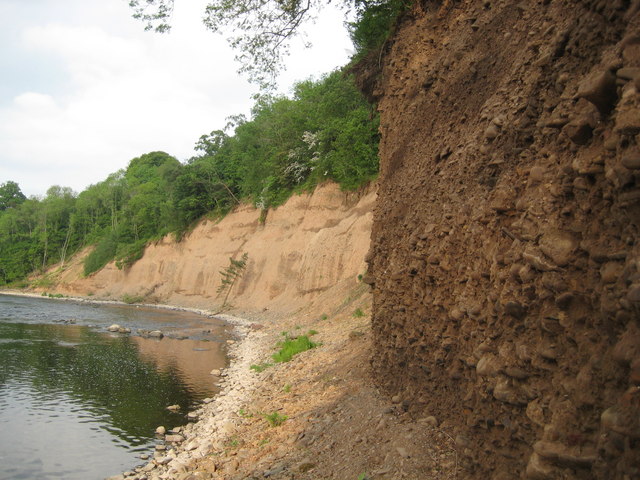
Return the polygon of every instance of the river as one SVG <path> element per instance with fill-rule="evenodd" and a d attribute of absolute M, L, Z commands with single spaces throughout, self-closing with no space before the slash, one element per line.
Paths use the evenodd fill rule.
<path fill-rule="evenodd" d="M 196 407 L 203 399 L 217 393 L 210 370 L 225 366 L 224 344 L 229 332 L 223 322 L 193 313 L 148 307 L 105 305 L 8 295 L 0 296 L 0 480 L 86 480 L 101 479 L 144 463 L 139 455 L 151 454 L 157 441 L 153 432 L 160 425 L 170 428 L 186 423 L 185 414 Z M 161 330 L 169 336 L 159 340 L 134 335 L 138 329 Z M 133 335 L 108 333 L 105 328 L 115 323 L 132 328 Z M 180 412 L 171 412 L 165 407 L 176 404 L 181 406 Z"/>

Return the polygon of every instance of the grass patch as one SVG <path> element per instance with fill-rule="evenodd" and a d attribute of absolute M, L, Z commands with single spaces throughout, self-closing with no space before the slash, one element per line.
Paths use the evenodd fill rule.
<path fill-rule="evenodd" d="M 260 373 L 262 372 L 269 367 L 273 366 L 273 364 L 271 363 L 263 363 L 259 364 L 254 364 L 249 367 L 250 369 Z"/>
<path fill-rule="evenodd" d="M 270 414 L 262 414 L 263 417 L 271 427 L 276 427 L 281 425 L 286 421 L 288 417 L 286 415 L 282 415 L 278 412 L 274 412 Z"/>
<path fill-rule="evenodd" d="M 238 412 L 238 415 L 243 418 L 252 418 L 253 416 L 254 415 L 250 413 L 241 408 Z"/>
<path fill-rule="evenodd" d="M 122 296 L 122 301 L 127 304 L 132 304 L 141 303 L 144 301 L 144 297 L 140 295 L 132 295 L 126 294 Z"/>
<path fill-rule="evenodd" d="M 361 308 L 357 308 L 352 315 L 355 318 L 360 318 L 365 316 L 365 313 L 363 312 Z"/>
<path fill-rule="evenodd" d="M 281 363 L 290 361 L 294 355 L 316 347 L 320 344 L 311 341 L 307 335 L 303 335 L 295 338 L 287 338 L 283 341 L 278 343 L 279 351 L 271 356 L 275 363 Z"/>
<path fill-rule="evenodd" d="M 290 384 L 286 384 L 285 386 L 284 384 L 283 391 L 286 393 L 290 393 L 291 391 L 292 385 Z"/>

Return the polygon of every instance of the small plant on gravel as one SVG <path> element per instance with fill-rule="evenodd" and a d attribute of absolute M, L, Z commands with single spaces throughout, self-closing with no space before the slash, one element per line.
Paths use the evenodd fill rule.
<path fill-rule="evenodd" d="M 270 414 L 262 414 L 263 418 L 268 422 L 271 427 L 277 427 L 281 425 L 286 421 L 288 417 L 286 415 L 282 415 L 278 412 L 277 411 Z"/>
<path fill-rule="evenodd" d="M 260 364 L 254 364 L 249 367 L 250 369 L 255 371 L 259 373 L 263 372 L 266 368 L 273 366 L 273 364 L 271 363 L 262 363 Z"/>
<path fill-rule="evenodd" d="M 311 341 L 307 335 L 303 335 L 295 338 L 291 338 L 287 337 L 283 342 L 278 343 L 279 351 L 271 356 L 276 363 L 281 363 L 290 361 L 294 355 L 316 347 L 319 344 Z"/>
<path fill-rule="evenodd" d="M 238 415 L 243 418 L 252 418 L 253 416 L 253 414 L 249 413 L 242 408 L 238 410 Z"/>
<path fill-rule="evenodd" d="M 320 318 L 320 320 L 324 321 L 328 319 L 328 315 L 326 314 L 322 314 Z"/>
<path fill-rule="evenodd" d="M 357 478 L 357 480 L 369 480 L 369 478 L 367 474 L 365 473 L 361 473 Z"/>
<path fill-rule="evenodd" d="M 318 334 L 319 332 L 315 330 L 312 329 L 307 332 L 307 336 L 312 336 Z"/>
<path fill-rule="evenodd" d="M 357 308 L 354 312 L 352 316 L 355 318 L 357 318 L 364 317 L 365 315 L 361 308 Z"/>
<path fill-rule="evenodd" d="M 232 448 L 237 448 L 240 444 L 240 440 L 235 437 L 232 437 L 227 443 L 227 447 Z"/>
<path fill-rule="evenodd" d="M 286 384 L 285 386 L 284 384 L 283 391 L 286 393 L 290 393 L 292 386 L 291 384 Z"/>

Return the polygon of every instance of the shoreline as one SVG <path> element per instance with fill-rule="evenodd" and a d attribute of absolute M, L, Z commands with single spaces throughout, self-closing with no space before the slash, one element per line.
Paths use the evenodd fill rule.
<path fill-rule="evenodd" d="M 221 313 L 213 314 L 209 310 L 160 304 L 130 304 L 120 301 L 89 299 L 82 297 L 46 297 L 36 293 L 7 290 L 0 290 L 0 295 L 34 298 L 40 298 L 100 305 L 142 306 L 174 311 L 183 311 L 221 320 L 231 328 L 233 339 L 226 352 L 227 366 L 219 373 L 217 385 L 221 390 L 207 403 L 203 403 L 194 412 L 185 412 L 197 415 L 197 421 L 189 422 L 184 425 L 164 426 L 168 432 L 165 438 L 166 451 L 156 450 L 147 463 L 120 474 L 104 477 L 109 480 L 122 480 L 126 478 L 148 479 L 153 480 L 175 478 L 171 475 L 187 472 L 187 466 L 193 461 L 204 457 L 213 450 L 221 447 L 227 436 L 233 433 L 235 429 L 234 418 L 247 398 L 257 387 L 260 380 L 250 369 L 250 365 L 259 363 L 268 350 L 265 340 L 267 334 L 253 327 L 257 322 L 233 315 Z M 168 442 L 167 438 L 177 440 Z"/>

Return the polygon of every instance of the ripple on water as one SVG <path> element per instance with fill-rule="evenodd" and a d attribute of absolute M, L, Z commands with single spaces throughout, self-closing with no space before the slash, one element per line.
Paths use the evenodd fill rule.
<path fill-rule="evenodd" d="M 225 366 L 219 342 L 180 341 L 168 338 L 161 341 L 125 336 L 108 336 L 99 331 L 114 322 L 136 327 L 137 311 L 120 310 L 127 316 L 114 319 L 114 312 L 92 307 L 63 305 L 64 312 L 38 313 L 39 303 L 30 299 L 26 307 L 13 298 L 11 310 L 28 315 L 27 322 L 16 317 L 0 323 L 0 419 L 3 431 L 0 437 L 0 462 L 3 466 L 0 479 L 96 480 L 129 468 L 138 462 L 138 454 L 151 451 L 155 443 L 154 429 L 159 425 L 178 425 L 184 423 L 184 417 L 164 409 L 167 405 L 179 403 L 185 409 L 193 408 L 198 399 L 213 395 L 209 370 Z M 52 324 L 40 325 L 39 320 L 51 322 L 61 318 L 78 318 L 77 325 Z M 152 325 L 156 311 L 146 311 L 138 329 Z M 168 316 L 159 311 L 161 329 L 170 321 L 175 322 L 179 315 Z M 8 314 L 0 295 L 0 309 L 5 319 Z M 46 302 L 46 310 L 52 310 L 61 304 Z M 98 329 L 89 328 L 82 324 L 98 324 Z"/>

